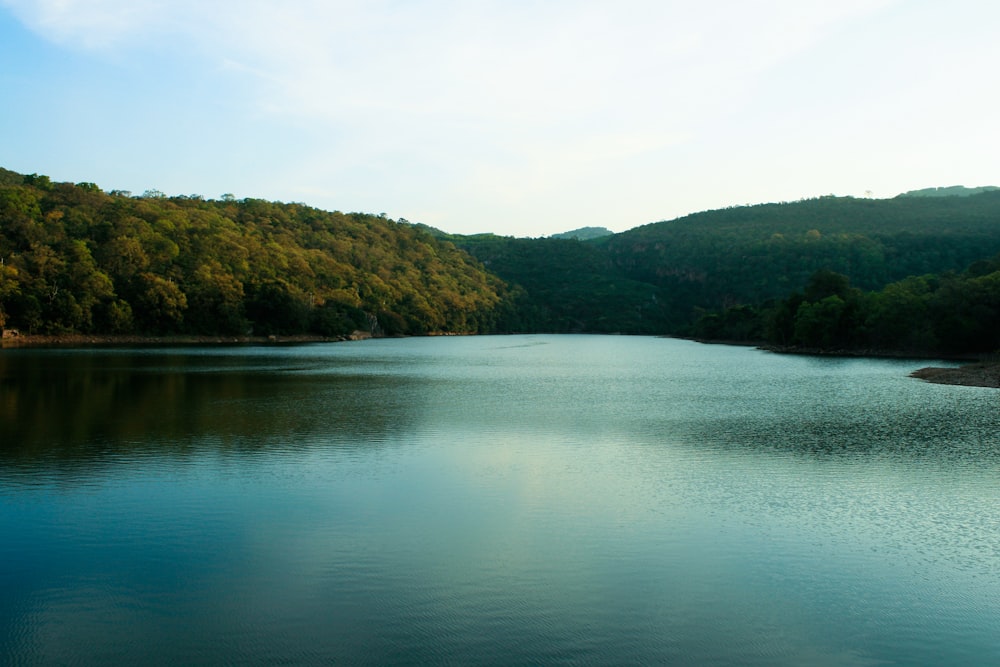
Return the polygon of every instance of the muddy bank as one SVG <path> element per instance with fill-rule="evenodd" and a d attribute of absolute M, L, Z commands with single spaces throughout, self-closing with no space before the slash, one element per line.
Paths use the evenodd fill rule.
<path fill-rule="evenodd" d="M 1000 363 L 977 362 L 956 368 L 926 367 L 911 373 L 911 377 L 918 378 L 932 383 L 978 387 L 1000 388 Z"/>

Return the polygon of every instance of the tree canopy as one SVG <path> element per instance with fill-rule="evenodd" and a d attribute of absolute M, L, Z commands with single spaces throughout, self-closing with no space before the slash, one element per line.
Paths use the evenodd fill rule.
<path fill-rule="evenodd" d="M 976 262 L 963 272 L 912 276 L 875 291 L 865 291 L 852 287 L 847 276 L 828 271 L 817 271 L 804 289 L 785 298 L 748 306 L 738 306 L 703 314 L 693 327 L 693 334 L 703 339 L 762 342 L 780 347 L 822 351 L 876 353 L 892 352 L 925 355 L 959 355 L 989 353 L 1000 350 L 1000 255 L 991 260 Z"/>
<path fill-rule="evenodd" d="M 343 336 L 357 330 L 386 335 L 443 332 L 607 332 L 685 335 L 819 348 L 946 352 L 1000 348 L 991 331 L 997 330 L 996 256 L 1000 256 L 1000 191 L 986 187 L 958 196 L 913 196 L 882 200 L 835 197 L 709 211 L 594 238 L 510 238 L 491 234 L 461 236 L 379 215 L 322 211 L 305 205 L 233 197 L 167 196 L 158 191 L 106 193 L 93 183 L 55 183 L 45 176 L 0 170 L 0 326 L 32 333 L 229 334 Z"/>
<path fill-rule="evenodd" d="M 135 198 L 126 193 L 105 193 L 92 183 L 55 183 L 41 175 L 19 176 L 6 170 L 0 173 L 0 325 L 32 333 L 252 334 L 256 335 L 312 333 L 336 337 L 359 329 L 388 334 L 492 331 L 496 314 L 507 296 L 504 284 L 463 251 L 417 227 L 368 214 L 327 212 L 303 205 L 224 197 L 217 201 L 196 196 L 168 197 L 154 191 Z"/>
<path fill-rule="evenodd" d="M 985 190 L 967 197 L 875 199 L 828 197 L 791 203 L 729 208 L 643 226 L 626 232 L 585 241 L 566 239 L 518 239 L 488 235 L 448 238 L 477 257 L 490 270 L 519 290 L 517 298 L 518 325 L 529 330 L 689 334 L 698 318 L 707 311 L 728 312 L 730 328 L 750 327 L 747 308 L 803 290 L 818 270 L 840 274 L 858 289 L 875 290 L 913 276 L 962 270 L 971 263 L 1000 252 L 1000 192 Z"/>

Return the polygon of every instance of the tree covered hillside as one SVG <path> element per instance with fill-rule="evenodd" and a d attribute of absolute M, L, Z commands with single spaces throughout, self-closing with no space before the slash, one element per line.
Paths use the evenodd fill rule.
<path fill-rule="evenodd" d="M 220 200 L 103 191 L 92 183 L 52 183 L 47 177 L 0 170 L 0 326 L 35 333 L 288 335 L 306 333 L 337 337 L 360 329 L 389 335 L 440 332 L 603 332 L 753 337 L 769 326 L 777 339 L 797 344 L 824 339 L 826 322 L 845 330 L 858 324 L 855 296 L 901 283 L 891 289 L 926 305 L 935 323 L 932 349 L 948 349 L 959 337 L 949 318 L 950 304 L 965 303 L 962 317 L 976 319 L 976 295 L 983 292 L 984 280 L 956 281 L 948 277 L 1000 253 L 1000 191 L 984 188 L 967 196 L 908 197 L 880 200 L 835 197 L 710 211 L 594 239 L 450 235 L 430 227 L 356 213 L 326 212 L 304 205 L 225 197 Z M 917 345 L 902 334 L 903 311 L 887 316 L 892 300 L 881 298 L 881 315 L 864 318 L 867 333 L 848 342 L 886 349 Z M 836 290 L 813 301 L 817 271 L 842 276 L 853 291 Z M 937 276 L 917 300 L 910 276 Z M 986 337 L 971 332 L 979 347 Z"/>
<path fill-rule="evenodd" d="M 104 193 L 94 184 L 53 183 L 45 176 L 24 176 L 6 170 L 0 171 L 0 327 L 16 328 L 26 333 L 213 334 L 255 335 L 311 333 L 335 337 L 361 329 L 384 334 L 491 331 L 506 295 L 505 285 L 464 252 L 418 228 L 372 215 L 321 211 L 301 204 L 285 204 L 252 199 L 205 200 L 197 196 L 167 198 L 153 191 L 137 198 L 121 192 Z"/>
<path fill-rule="evenodd" d="M 882 200 L 830 197 L 790 203 L 739 207 L 695 214 L 680 219 L 647 225 L 599 241 L 612 267 L 631 279 L 651 284 L 669 292 L 689 322 L 699 308 L 715 309 L 781 297 L 803 288 L 817 270 L 829 270 L 848 276 L 853 286 L 870 291 L 910 276 L 962 270 L 971 263 L 1000 253 L 1000 192 L 987 191 L 967 197 L 901 198 Z"/>
<path fill-rule="evenodd" d="M 661 289 L 649 283 L 633 280 L 609 264 L 607 257 L 599 246 L 573 239 L 549 238 L 528 239 L 485 235 L 449 237 L 513 287 L 513 308 L 502 322 L 503 331 L 540 332 L 574 332 L 663 334 L 680 323 L 669 319 L 675 311 Z"/>
<path fill-rule="evenodd" d="M 889 352 L 925 355 L 965 355 L 1000 351 L 1000 261 L 999 257 L 977 261 L 962 273 L 930 274 L 909 277 L 877 291 L 865 291 L 852 287 L 847 277 L 830 271 L 816 271 L 803 291 L 796 291 L 787 297 L 760 304 L 734 306 L 719 312 L 705 313 L 694 325 L 693 334 L 701 339 L 764 342 L 780 348 L 814 350 L 830 352 Z"/>
<path fill-rule="evenodd" d="M 518 289 L 511 330 L 620 332 L 688 334 L 701 313 L 785 297 L 804 288 L 818 270 L 841 273 L 860 289 L 874 290 L 909 276 L 955 271 L 1000 252 L 1000 193 L 983 190 L 973 196 L 879 200 L 829 197 L 793 203 L 740 207 L 699 213 L 676 220 L 651 224 L 615 235 L 585 241 L 570 239 L 518 239 L 488 235 L 447 237 L 477 257 L 490 270 Z"/>

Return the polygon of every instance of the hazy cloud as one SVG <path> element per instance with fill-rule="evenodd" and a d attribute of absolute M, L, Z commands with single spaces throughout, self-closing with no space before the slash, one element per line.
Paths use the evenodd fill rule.
<path fill-rule="evenodd" d="M 926 98 L 919 112 L 904 106 L 920 104 L 926 82 L 958 75 L 961 58 L 981 57 L 986 63 L 998 50 L 983 43 L 980 54 L 954 53 L 954 37 L 930 52 L 919 43 L 921 32 L 938 19 L 927 8 L 893 0 L 856 0 L 841 3 L 771 0 L 760 2 L 625 0 L 0 0 L 37 34 L 68 49 L 97 58 L 155 56 L 159 63 L 183 55 L 186 68 L 194 65 L 238 83 L 247 100 L 246 123 L 257 131 L 264 161 L 279 174 L 265 178 L 277 189 L 352 199 L 359 204 L 462 231 L 456 227 L 478 214 L 484 227 L 530 212 L 579 206 L 571 201 L 599 189 L 620 192 L 608 210 L 589 210 L 586 222 L 621 228 L 703 207 L 825 192 L 847 185 L 850 195 L 881 186 L 845 177 L 844 170 L 858 169 L 844 155 L 844 140 L 868 144 L 875 154 L 898 146 L 892 119 L 910 111 L 909 132 L 930 122 L 950 122 L 968 99 L 969 91 L 956 91 L 951 104 Z M 803 159 L 802 151 L 830 151 L 822 160 L 839 171 L 824 186 L 800 179 L 804 169 L 787 170 L 788 162 Z M 290 154 L 265 159 L 273 122 L 310 138 Z M 740 186 L 723 192 L 717 178 L 747 174 Z M 995 104 L 993 93 L 977 93 L 977 105 Z M 975 125 L 985 122 L 977 111 L 967 121 Z M 943 13 L 947 17 L 964 13 L 959 5 Z"/>

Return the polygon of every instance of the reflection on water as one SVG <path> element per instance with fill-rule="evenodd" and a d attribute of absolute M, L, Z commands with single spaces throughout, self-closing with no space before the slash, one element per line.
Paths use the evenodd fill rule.
<path fill-rule="evenodd" d="M 0 355 L 0 534 L 0 663 L 78 663 L 623 664 L 988 664 L 1000 661 L 1000 463 L 998 394 L 990 390 L 929 385 L 906 377 L 921 362 L 784 357 L 751 350 L 652 338 L 567 336 L 563 335 L 394 340 L 292 347 L 89 350 L 4 350 Z"/>
<path fill-rule="evenodd" d="M 412 379 L 345 374 L 311 375 L 309 361 L 266 357 L 262 349 L 233 349 L 227 354 L 173 351 L 32 351 L 0 356 L 0 387 L 4 388 L 0 412 L 0 460 L 5 466 L 30 468 L 42 475 L 62 473 L 78 475 L 135 457 L 186 458 L 207 449 L 240 457 L 257 452 L 306 446 L 318 436 L 324 445 L 367 446 L 407 427 L 413 420 L 409 412 L 420 409 L 418 392 L 406 390 Z"/>

